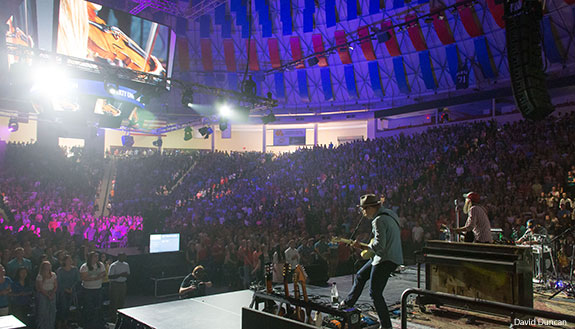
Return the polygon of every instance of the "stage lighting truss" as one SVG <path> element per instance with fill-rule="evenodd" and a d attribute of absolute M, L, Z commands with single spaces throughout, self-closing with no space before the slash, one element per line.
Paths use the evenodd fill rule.
<path fill-rule="evenodd" d="M 192 83 L 164 77 L 152 74 L 90 61 L 76 58 L 10 43 L 7 43 L 7 53 L 20 58 L 20 62 L 27 63 L 45 62 L 60 66 L 73 73 L 80 75 L 83 73 L 93 74 L 98 76 L 103 80 L 113 83 L 107 79 L 113 75 L 115 83 L 121 84 L 121 81 L 129 81 L 164 88 L 171 84 L 178 85 L 187 92 L 205 94 L 217 96 L 242 104 L 249 105 L 251 111 L 258 111 L 276 107 L 278 104 L 277 100 L 256 96 L 247 95 L 237 91 L 213 87 L 196 83 Z"/>
<path fill-rule="evenodd" d="M 277 100 L 267 97 L 254 96 L 242 93 L 237 91 L 214 87 L 201 84 L 172 79 L 171 82 L 187 92 L 194 94 L 204 94 L 216 96 L 218 98 L 225 99 L 236 103 L 240 106 L 248 107 L 252 113 L 273 108 L 278 106 Z"/>
<path fill-rule="evenodd" d="M 189 6 L 185 8 L 181 8 L 176 2 L 168 0 L 131 0 L 139 4 L 130 11 L 130 14 L 135 15 L 139 14 L 140 12 L 149 7 L 178 17 L 182 17 L 192 21 L 213 10 L 220 5 L 226 2 L 226 0 L 204 0 L 192 6 Z"/>
<path fill-rule="evenodd" d="M 387 30 L 382 30 L 376 26 L 383 22 L 383 20 L 377 21 L 370 24 L 369 27 L 373 32 L 366 36 L 358 38 L 353 38 L 349 41 L 343 44 L 333 46 L 324 50 L 324 51 L 312 53 L 297 60 L 285 64 L 279 67 L 268 70 L 263 73 L 268 74 L 280 71 L 288 71 L 293 69 L 298 65 L 307 61 L 310 66 L 318 64 L 314 58 L 326 57 L 339 51 L 353 50 L 353 46 L 367 40 L 377 39 L 380 43 L 388 41 L 392 36 L 386 31 L 397 29 L 398 32 L 406 29 L 417 24 L 421 19 L 425 22 L 433 22 L 433 15 L 439 15 L 444 11 L 453 11 L 455 15 L 460 7 L 470 7 L 477 3 L 477 0 L 465 0 L 449 6 L 432 10 L 427 14 L 419 16 L 412 20 L 406 21 L 392 26 Z M 351 37 L 350 33 L 347 37 Z"/>
<path fill-rule="evenodd" d="M 86 74 L 91 74 L 106 77 L 113 76 L 115 81 L 128 81 L 166 88 L 169 80 L 166 77 L 110 65 L 72 57 L 64 55 L 24 46 L 11 43 L 6 43 L 6 49 L 8 54 L 17 57 L 21 63 L 29 63 L 33 64 L 40 63 L 47 63 L 59 66 L 69 71 L 79 75 Z"/>

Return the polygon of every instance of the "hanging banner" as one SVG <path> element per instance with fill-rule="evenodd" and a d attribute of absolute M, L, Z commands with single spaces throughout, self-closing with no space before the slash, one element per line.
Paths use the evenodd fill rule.
<path fill-rule="evenodd" d="M 306 129 L 274 129 L 273 144 L 275 146 L 303 145 L 306 145 Z"/>

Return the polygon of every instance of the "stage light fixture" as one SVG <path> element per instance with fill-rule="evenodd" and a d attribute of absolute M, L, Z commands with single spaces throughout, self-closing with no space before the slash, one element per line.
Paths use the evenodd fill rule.
<path fill-rule="evenodd" d="M 309 58 L 308 61 L 308 65 L 311 67 L 317 65 L 319 63 L 319 59 L 318 58 L 314 56 L 314 57 Z"/>
<path fill-rule="evenodd" d="M 41 93 L 50 96 L 66 94 L 74 88 L 74 83 L 69 79 L 65 70 L 60 67 L 54 66 L 42 66 L 33 68 L 33 84 L 32 91 Z"/>
<path fill-rule="evenodd" d="M 263 124 L 268 124 L 276 121 L 276 119 L 275 115 L 271 112 L 267 115 L 262 117 L 261 119 Z"/>
<path fill-rule="evenodd" d="M 200 132 L 200 133 L 203 138 L 204 136 L 204 139 L 208 139 L 211 134 L 213 133 L 213 129 L 212 128 L 208 126 L 205 126 L 197 130 Z"/>
<path fill-rule="evenodd" d="M 391 34 L 387 31 L 381 31 L 377 33 L 377 39 L 379 43 L 384 43 L 391 39 Z"/>
<path fill-rule="evenodd" d="M 224 131 L 228 129 L 228 122 L 225 120 L 223 120 L 219 122 L 219 127 L 220 131 Z"/>
<path fill-rule="evenodd" d="M 184 141 L 188 141 L 192 139 L 193 137 L 193 131 L 191 127 L 186 127 L 184 130 Z"/>
<path fill-rule="evenodd" d="M 161 137 L 158 137 L 158 139 L 152 142 L 153 146 L 155 146 L 159 148 L 161 148 L 163 144 L 163 141 Z"/>
<path fill-rule="evenodd" d="M 257 84 L 253 80 L 251 74 L 248 78 L 248 80 L 244 80 L 242 83 L 242 92 L 245 96 L 250 97 L 255 97 L 257 93 Z"/>
<path fill-rule="evenodd" d="M 9 119 L 9 123 L 8 126 L 9 132 L 14 132 L 18 131 L 19 127 L 18 119 L 13 117 Z"/>
<path fill-rule="evenodd" d="M 219 105 L 218 104 L 217 108 L 219 115 L 224 118 L 230 118 L 233 114 L 234 112 L 232 108 L 229 104 L 223 103 Z"/>
<path fill-rule="evenodd" d="M 133 136 L 127 135 L 123 135 L 121 139 L 122 141 L 122 145 L 125 147 L 132 147 L 134 144 L 134 140 Z"/>
<path fill-rule="evenodd" d="M 428 18 L 427 16 L 424 20 L 425 23 L 429 24 L 433 23 L 433 18 L 428 16 Z"/>
<path fill-rule="evenodd" d="M 194 100 L 193 95 L 193 91 L 190 89 L 185 89 L 182 95 L 182 101 L 181 99 L 182 105 L 192 108 L 193 106 L 193 102 Z"/>

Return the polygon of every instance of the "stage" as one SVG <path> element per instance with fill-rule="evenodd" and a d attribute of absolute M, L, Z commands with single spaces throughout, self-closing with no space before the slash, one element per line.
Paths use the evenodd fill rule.
<path fill-rule="evenodd" d="M 128 308 L 120 310 L 119 321 L 116 325 L 116 329 L 136 328 L 136 324 L 141 326 L 137 328 L 174 329 L 186 328 L 203 329 L 240 329 L 242 321 L 241 315 L 243 307 L 249 307 L 252 300 L 253 291 L 249 290 L 238 291 L 196 298 L 161 303 L 150 305 Z M 385 291 L 386 301 L 391 308 L 399 303 L 402 291 L 417 286 L 416 267 L 408 267 L 400 273 L 391 277 Z M 329 301 L 331 287 L 321 287 L 310 285 L 307 288 L 310 299 L 317 301 Z M 352 286 L 352 275 L 332 278 L 329 282 L 335 282 L 338 287 L 340 296 L 345 296 Z M 371 308 L 371 303 L 368 286 L 366 286 L 357 304 L 362 310 Z M 420 329 L 431 328 L 422 325 L 410 324 L 409 328 Z M 394 327 L 399 329 L 399 319 L 393 319 Z"/>
<path fill-rule="evenodd" d="M 242 307 L 249 307 L 254 291 L 247 290 L 233 292 L 217 294 L 198 298 L 165 302 L 119 310 L 121 320 L 116 325 L 116 329 L 144 328 L 167 329 L 240 329 L 242 325 Z M 446 307 L 436 308 L 428 305 L 426 312 L 422 312 L 418 307 L 410 308 L 408 315 L 408 328 L 419 329 L 439 328 L 444 329 L 476 329 L 509 328 L 509 318 L 488 315 Z M 417 272 L 415 266 L 411 266 L 390 278 L 384 293 L 387 303 L 392 314 L 392 322 L 395 329 L 400 328 L 400 323 L 398 310 L 401 295 L 405 289 L 417 287 Z M 573 314 L 575 310 L 575 300 L 561 295 L 549 300 L 549 293 L 542 293 L 535 287 L 534 300 L 534 306 L 538 309 L 549 310 L 565 314 Z M 330 287 L 321 287 L 309 285 L 307 290 L 310 298 L 315 301 L 328 301 L 330 296 Z M 336 282 L 340 296 L 345 296 L 352 286 L 352 275 L 333 278 L 328 282 Z M 356 306 L 363 310 L 362 314 L 371 316 L 375 313 L 370 312 L 372 305 L 369 295 L 369 288 L 367 284 Z M 572 324 L 568 323 L 564 328 L 574 328 Z M 379 327 L 375 325 L 366 328 L 370 329 Z M 421 276 L 424 281 L 424 270 Z M 549 328 L 544 325 L 540 328 Z"/>

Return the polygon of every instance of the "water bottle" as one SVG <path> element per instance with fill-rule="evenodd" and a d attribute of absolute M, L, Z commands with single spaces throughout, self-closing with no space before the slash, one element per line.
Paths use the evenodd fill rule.
<path fill-rule="evenodd" d="M 335 282 L 332 283 L 331 291 L 331 295 L 332 303 L 338 303 L 339 301 L 339 295 L 337 287 Z"/>

